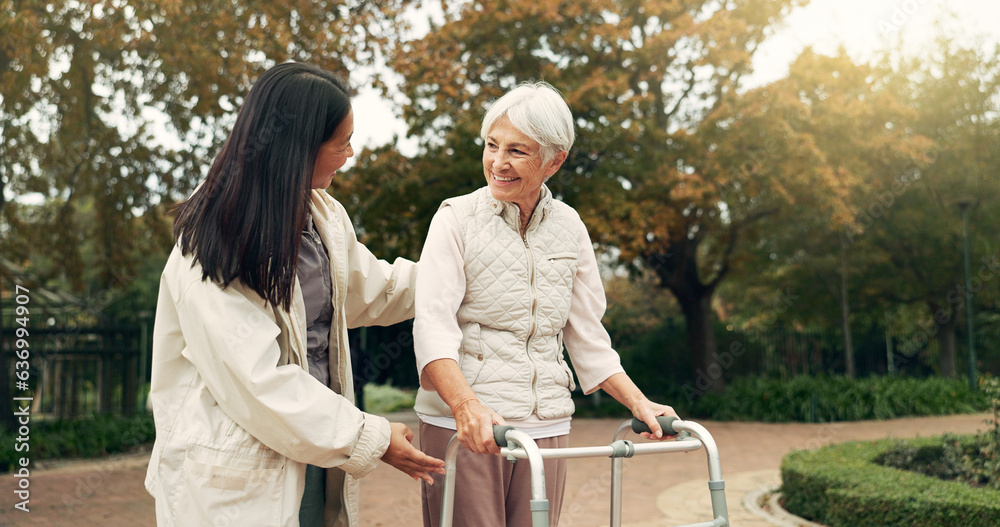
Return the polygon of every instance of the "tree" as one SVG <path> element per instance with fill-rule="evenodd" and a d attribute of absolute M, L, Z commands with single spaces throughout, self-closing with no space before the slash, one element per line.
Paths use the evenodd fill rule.
<path fill-rule="evenodd" d="M 392 143 L 373 149 L 365 149 L 357 156 L 356 165 L 345 174 L 334 179 L 330 190 L 351 212 L 359 238 L 375 254 L 386 255 L 390 254 L 417 260 L 432 217 L 443 199 L 470 192 L 482 185 L 482 166 L 478 156 L 482 154 L 474 142 L 470 140 L 453 147 L 438 147 L 430 154 L 411 159 L 399 153 Z"/>
<path fill-rule="evenodd" d="M 410 0 L 332 2 L 328 0 L 292 0 L 284 2 L 206 0 L 201 2 L 77 0 L 58 2 L 7 0 L 0 16 L 0 160 L 0 229 L 4 256 L 28 266 L 41 283 L 60 279 L 77 293 L 127 287 L 126 280 L 150 251 L 162 252 L 169 247 L 169 225 L 160 220 L 167 207 L 195 187 L 225 137 L 235 112 L 256 76 L 272 64 L 289 60 L 311 61 L 343 73 L 360 64 L 370 64 L 400 31 L 402 23 L 397 17 Z M 168 145 L 157 139 L 161 127 L 176 133 L 182 144 Z M 25 196 L 41 206 L 25 204 Z"/>
<path fill-rule="evenodd" d="M 879 293 L 900 303 L 914 303 L 925 307 L 926 316 L 903 343 L 903 347 L 922 349 L 932 338 L 939 343 L 939 374 L 948 377 L 956 376 L 956 328 L 965 308 L 965 291 L 962 261 L 961 217 L 958 203 L 966 200 L 975 207 L 970 212 L 970 234 L 981 256 L 989 257 L 988 226 L 1000 224 L 1000 149 L 997 142 L 999 121 L 997 112 L 1000 101 L 1000 46 L 986 50 L 981 45 L 963 46 L 942 35 L 924 57 L 889 56 L 883 65 L 885 86 L 917 111 L 904 126 L 934 141 L 926 153 L 926 162 L 917 165 L 911 183 L 890 196 L 893 200 L 861 240 L 867 249 L 884 254 L 886 264 L 871 282 Z M 988 269 L 988 263 L 984 262 L 973 271 Z"/>
<path fill-rule="evenodd" d="M 837 56 L 827 57 L 807 49 L 791 64 L 788 77 L 773 83 L 763 93 L 749 92 L 743 98 L 753 100 L 769 92 L 772 100 L 797 100 L 801 115 L 791 119 L 781 119 L 769 112 L 757 112 L 787 128 L 772 128 L 768 136 L 794 135 L 814 149 L 814 159 L 799 167 L 791 166 L 779 156 L 768 155 L 766 162 L 800 174 L 818 171 L 815 176 L 801 180 L 798 187 L 785 189 L 792 197 L 794 211 L 769 219 L 783 223 L 764 230 L 755 240 L 756 254 L 748 267 L 756 276 L 750 280 L 769 291 L 793 288 L 799 304 L 785 316 L 796 325 L 839 319 L 844 339 L 844 365 L 846 374 L 851 377 L 855 375 L 851 334 L 851 312 L 849 299 L 852 288 L 849 279 L 850 270 L 872 264 L 870 253 L 854 251 L 854 242 L 867 225 L 857 217 L 857 212 L 872 203 L 872 197 L 888 194 L 894 182 L 909 181 L 915 169 L 915 162 L 923 162 L 929 141 L 907 129 L 903 124 L 914 113 L 907 100 L 900 100 L 880 85 L 872 67 L 856 64 L 841 50 Z M 771 150 L 783 153 L 789 149 L 784 147 Z M 819 186 L 812 189 L 802 188 L 802 184 Z M 775 322 L 757 320 L 757 324 Z M 760 126 L 761 134 L 769 129 Z"/>
<path fill-rule="evenodd" d="M 0 243 L 0 255 L 33 277 L 25 286 L 35 290 L 44 285 L 70 290 L 87 301 L 86 314 L 98 316 L 145 304 L 134 296 L 142 293 L 150 254 L 165 254 L 170 246 L 170 225 L 163 219 L 170 203 L 188 194 L 201 178 L 225 137 L 235 112 L 254 79 L 268 66 L 288 60 L 312 61 L 343 74 L 356 65 L 371 63 L 400 31 L 398 15 L 411 0 L 360 1 L 292 0 L 274 3 L 260 0 L 180 2 L 173 0 L 70 0 L 64 1 L 0 0 Z M 165 145 L 156 138 L 160 125 L 178 135 L 181 146 Z M 11 423 L 11 407 L 0 404 L 0 422 Z M 6 262 L 0 266 L 5 284 L 10 284 Z"/>
<path fill-rule="evenodd" d="M 956 375 L 956 331 L 960 331 L 965 294 L 961 264 L 961 219 L 955 198 L 974 195 L 978 204 L 970 213 L 974 274 L 987 278 L 974 285 L 976 303 L 986 309 L 996 301 L 990 257 L 996 255 L 995 233 L 986 226 L 998 224 L 1000 186 L 996 112 L 998 83 L 995 51 L 961 47 L 945 37 L 922 57 L 903 57 L 895 52 L 872 65 L 853 65 L 844 57 L 823 57 L 806 53 L 791 66 L 788 79 L 780 81 L 790 93 L 800 93 L 811 114 L 796 130 L 810 133 L 828 165 L 850 178 L 845 201 L 850 206 L 848 221 L 829 223 L 823 215 L 800 215 L 793 226 L 772 229 L 755 241 L 755 255 L 724 296 L 744 299 L 751 306 L 767 305 L 767 296 L 787 287 L 800 299 L 795 309 L 782 313 L 783 324 L 824 328 L 840 317 L 842 329 L 861 320 L 903 332 L 905 337 L 893 347 L 904 356 L 925 355 L 935 340 L 939 353 L 933 356 L 942 375 Z M 753 317 L 758 310 L 750 309 L 743 322 L 762 323 Z"/>
<path fill-rule="evenodd" d="M 433 25 L 425 37 L 404 43 L 392 52 L 389 63 L 402 77 L 403 115 L 413 135 L 421 139 L 421 155 L 430 171 L 407 175 L 419 181 L 439 173 L 457 173 L 449 167 L 478 167 L 463 180 L 480 184 L 478 128 L 488 103 L 523 80 L 546 80 L 563 92 L 577 120 L 578 140 L 564 167 L 549 183 L 556 195 L 577 206 L 597 243 L 617 251 L 622 263 L 635 269 L 648 268 L 658 273 L 660 286 L 673 292 L 684 309 L 696 368 L 708 369 L 714 349 L 710 308 L 711 294 L 729 270 L 730 244 L 736 248 L 741 225 L 718 222 L 725 213 L 717 188 L 692 172 L 689 157 L 698 155 L 691 133 L 738 86 L 741 76 L 748 72 L 754 51 L 773 25 L 803 0 L 680 1 L 676 2 L 591 0 L 580 2 L 532 1 L 527 2 L 461 2 L 447 6 L 443 23 Z M 719 247 L 721 260 L 705 259 L 706 249 Z M 368 215 L 359 209 L 360 224 L 367 225 Z M 722 233 L 709 229 L 722 225 Z M 721 378 L 713 389 L 722 389 Z"/>

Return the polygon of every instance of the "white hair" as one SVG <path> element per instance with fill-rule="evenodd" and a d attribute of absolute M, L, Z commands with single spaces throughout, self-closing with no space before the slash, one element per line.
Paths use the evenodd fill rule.
<path fill-rule="evenodd" d="M 523 83 L 504 95 L 494 103 L 484 117 L 480 137 L 485 141 L 490 131 L 497 120 L 506 115 L 515 128 L 540 144 L 543 162 L 547 163 L 560 151 L 569 151 L 575 140 L 573 117 L 569 107 L 555 88 L 543 81 L 533 83 Z"/>

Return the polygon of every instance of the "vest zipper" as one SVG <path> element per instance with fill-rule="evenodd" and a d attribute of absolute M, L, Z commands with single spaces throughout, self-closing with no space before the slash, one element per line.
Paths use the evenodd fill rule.
<path fill-rule="evenodd" d="M 531 294 L 531 305 L 529 327 L 529 331 L 526 340 L 526 353 L 532 368 L 532 405 L 533 409 L 532 413 L 537 413 L 538 409 L 537 382 L 537 365 L 532 357 L 530 341 L 535 331 L 535 327 L 537 303 L 537 296 L 535 286 L 535 273 L 533 255 L 529 244 L 526 239 L 526 235 L 521 237 L 528 256 L 529 283 Z"/>

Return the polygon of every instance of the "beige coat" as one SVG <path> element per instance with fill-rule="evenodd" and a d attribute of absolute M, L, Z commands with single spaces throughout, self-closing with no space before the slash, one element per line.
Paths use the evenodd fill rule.
<path fill-rule="evenodd" d="M 213 525 L 297 527 L 306 463 L 328 467 L 328 489 L 343 489 L 341 497 L 327 495 L 326 525 L 358 526 L 358 479 L 373 470 L 389 445 L 389 423 L 383 418 L 361 412 L 353 404 L 353 386 L 347 331 L 348 327 L 392 324 L 413 317 L 415 263 L 400 259 L 393 264 L 377 259 L 359 242 L 344 208 L 324 191 L 313 191 L 310 206 L 316 226 L 330 254 L 335 296 L 331 349 L 340 351 L 330 377 L 339 379 L 345 395 L 338 395 L 311 377 L 307 370 L 304 307 L 297 280 L 290 312 L 281 311 L 237 283 L 224 290 L 213 282 L 201 280 L 202 269 L 175 247 L 162 274 L 153 338 L 153 355 L 150 397 L 156 425 L 156 438 L 146 478 L 146 488 L 156 500 L 157 523 L 160 527 Z"/>

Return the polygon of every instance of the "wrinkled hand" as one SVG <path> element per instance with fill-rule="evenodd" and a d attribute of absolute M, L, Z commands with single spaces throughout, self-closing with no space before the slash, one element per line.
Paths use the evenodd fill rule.
<path fill-rule="evenodd" d="M 429 456 L 414 447 L 411 443 L 413 436 L 412 432 L 404 423 L 390 423 L 391 433 L 389 447 L 381 458 L 384 462 L 405 473 L 415 480 L 422 480 L 433 486 L 433 480 L 430 473 L 444 474 L 444 461 Z"/>
<path fill-rule="evenodd" d="M 643 438 L 654 440 L 664 440 L 675 437 L 676 435 L 669 436 L 665 435 L 656 419 L 657 416 L 671 416 L 679 418 L 672 407 L 655 403 L 643 397 L 632 405 L 631 410 L 634 416 L 647 424 L 651 431 L 640 434 Z"/>
<path fill-rule="evenodd" d="M 453 411 L 455 416 L 459 441 L 469 450 L 475 453 L 486 454 L 500 454 L 500 448 L 495 441 L 492 428 L 494 424 L 505 425 L 503 418 L 476 399 L 469 399 L 457 405 Z"/>

